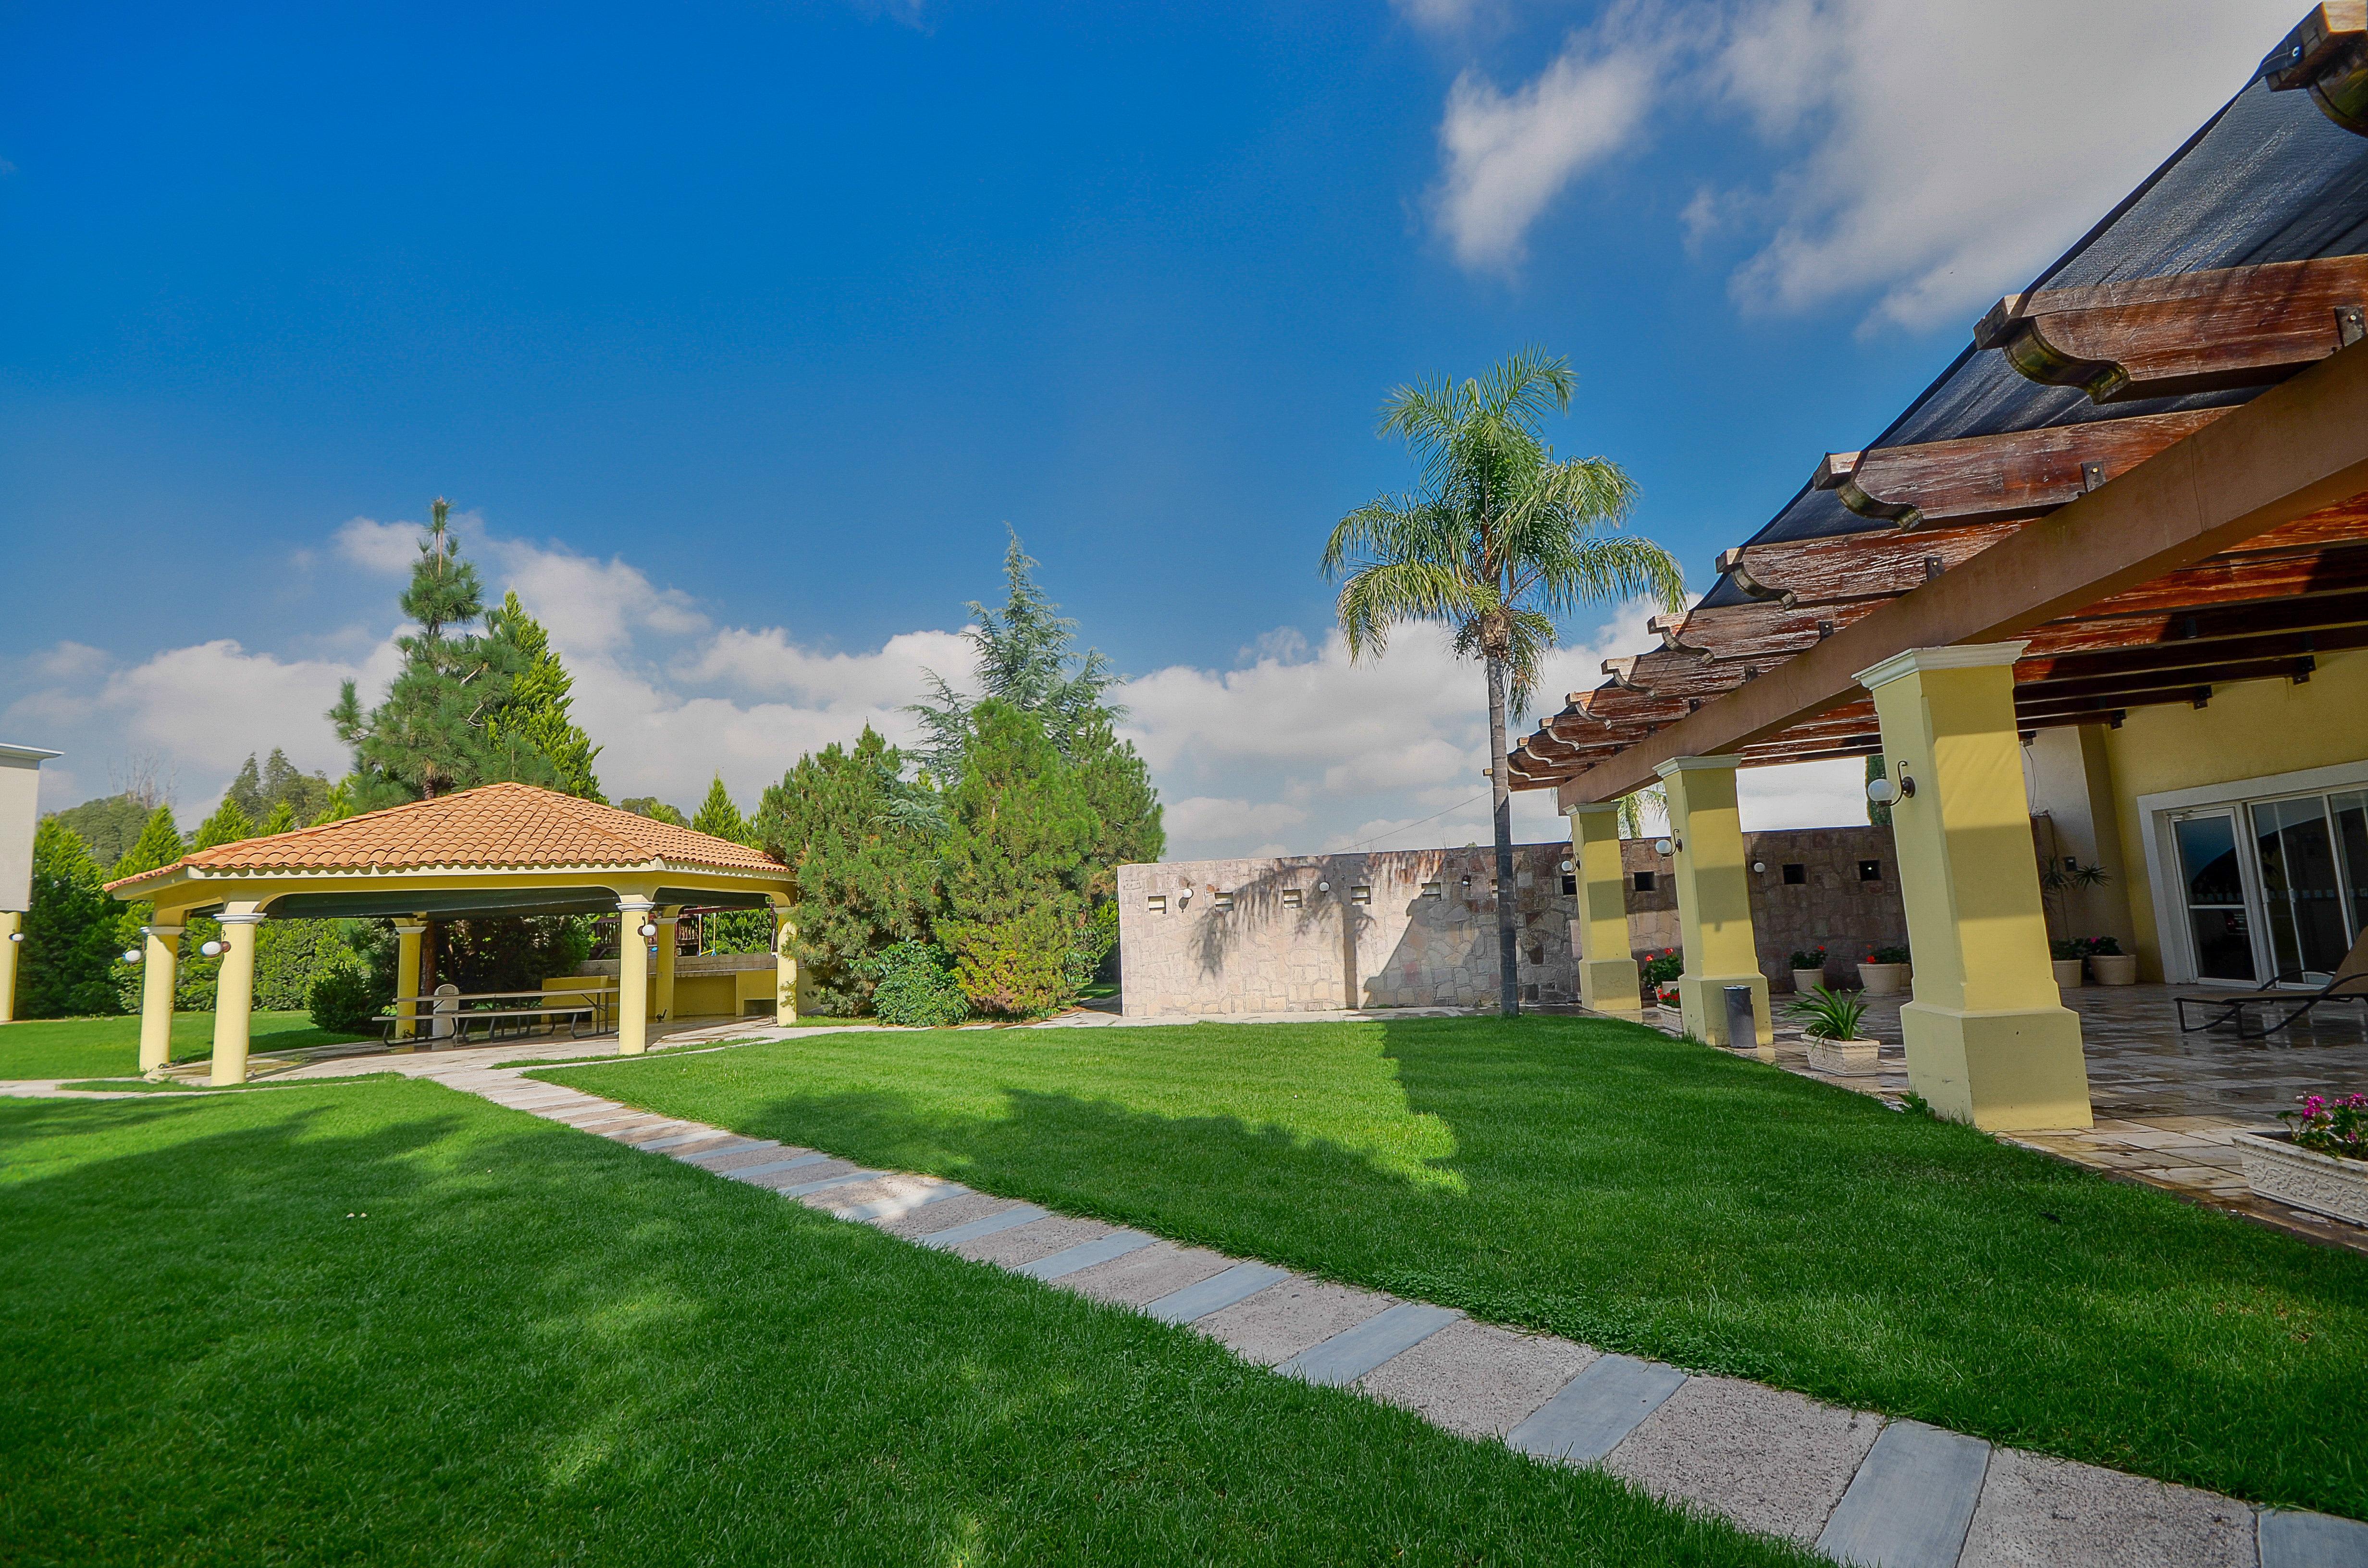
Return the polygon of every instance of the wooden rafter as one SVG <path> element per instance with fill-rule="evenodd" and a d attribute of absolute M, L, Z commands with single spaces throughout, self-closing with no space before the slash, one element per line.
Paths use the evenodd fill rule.
<path fill-rule="evenodd" d="M 1832 536 L 1807 540 L 1745 546 L 1721 553 L 1717 567 L 1747 593 L 1793 608 L 1888 597 L 1907 592 L 2005 539 L 2022 525 L 2017 520 L 1914 533 L 1884 532 Z"/>
<path fill-rule="evenodd" d="M 2368 257 L 2354 256 L 2277 263 L 2007 296 L 1991 308 L 1974 332 L 1977 347 L 1999 349 L 2021 374 L 2044 384 L 2083 387 L 2100 403 L 2266 385 L 2282 380 L 2363 336 L 2363 312 L 2368 312 Z"/>
<path fill-rule="evenodd" d="M 1909 528 L 2001 521 L 2026 521 L 2044 515 L 2100 487 L 2226 414 L 2216 407 L 1826 455 L 1812 478 L 1815 488 L 1835 491 L 1851 512 Z"/>

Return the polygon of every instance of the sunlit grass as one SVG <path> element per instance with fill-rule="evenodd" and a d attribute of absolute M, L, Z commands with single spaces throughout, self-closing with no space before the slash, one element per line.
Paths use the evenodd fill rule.
<path fill-rule="evenodd" d="M 0 1079 L 96 1078 L 138 1073 L 140 1018 L 128 1016 L 24 1021 L 0 1026 Z M 250 1040 L 253 1051 L 302 1048 L 352 1040 L 362 1037 L 320 1030 L 302 1011 L 256 1011 L 251 1015 Z M 180 1062 L 211 1058 L 214 1020 L 212 1013 L 176 1013 L 171 1034 L 172 1061 Z"/>

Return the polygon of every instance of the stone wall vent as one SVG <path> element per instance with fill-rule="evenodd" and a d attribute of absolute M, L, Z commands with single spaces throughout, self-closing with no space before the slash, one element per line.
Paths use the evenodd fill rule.
<path fill-rule="evenodd" d="M 1370 885 L 1352 885 L 1349 891 L 1350 903 L 1360 904 L 1369 904 L 1372 901 L 1372 890 Z"/>
<path fill-rule="evenodd" d="M 1150 894 L 1146 901 L 1146 906 L 1149 913 L 1158 914 L 1165 913 L 1168 904 L 1165 894 Z"/>
<path fill-rule="evenodd" d="M 1443 882 L 1432 881 L 1422 883 L 1420 897 L 1429 898 L 1443 898 L 1444 893 Z"/>
<path fill-rule="evenodd" d="M 1281 905 L 1285 908 L 1301 908 L 1304 901 L 1303 890 L 1292 888 L 1282 890 L 1281 895 Z"/>
<path fill-rule="evenodd" d="M 1217 892 L 1212 894 L 1213 907 L 1217 910 L 1231 910 L 1235 903 L 1235 894 L 1230 892 Z"/>

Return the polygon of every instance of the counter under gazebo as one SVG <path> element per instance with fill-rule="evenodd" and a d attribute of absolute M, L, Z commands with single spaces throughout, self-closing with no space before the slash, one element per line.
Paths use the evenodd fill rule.
<path fill-rule="evenodd" d="M 796 1016 L 792 874 L 776 859 L 737 843 L 529 785 L 500 782 L 296 831 L 198 850 L 161 869 L 107 884 L 116 899 L 153 903 L 154 915 L 144 930 L 140 1068 L 152 1073 L 167 1063 L 180 940 L 191 916 L 212 916 L 222 927 L 211 1083 L 245 1082 L 258 926 L 267 919 L 385 917 L 397 922 L 399 1034 L 410 1036 L 419 1024 L 421 937 L 431 920 L 617 913 L 620 952 L 615 1015 L 620 1053 L 646 1050 L 651 1001 L 672 975 L 673 940 L 658 941 L 654 976 L 651 936 L 670 930 L 682 909 L 771 909 L 775 914 L 775 1017 L 785 1022 Z"/>

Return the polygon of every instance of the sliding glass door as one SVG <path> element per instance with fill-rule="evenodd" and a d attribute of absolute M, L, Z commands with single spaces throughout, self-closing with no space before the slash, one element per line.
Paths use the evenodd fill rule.
<path fill-rule="evenodd" d="M 2179 858 L 2198 979 L 2251 983 L 2258 982 L 2250 919 L 2234 811 L 2183 815 L 2172 823 Z"/>
<path fill-rule="evenodd" d="M 2340 884 L 2334 834 L 2325 796 L 2311 796 L 2252 803 L 2249 812 L 2260 872 L 2271 972 L 2285 979 L 2332 971 L 2348 951 L 2351 942 L 2347 893 Z"/>

